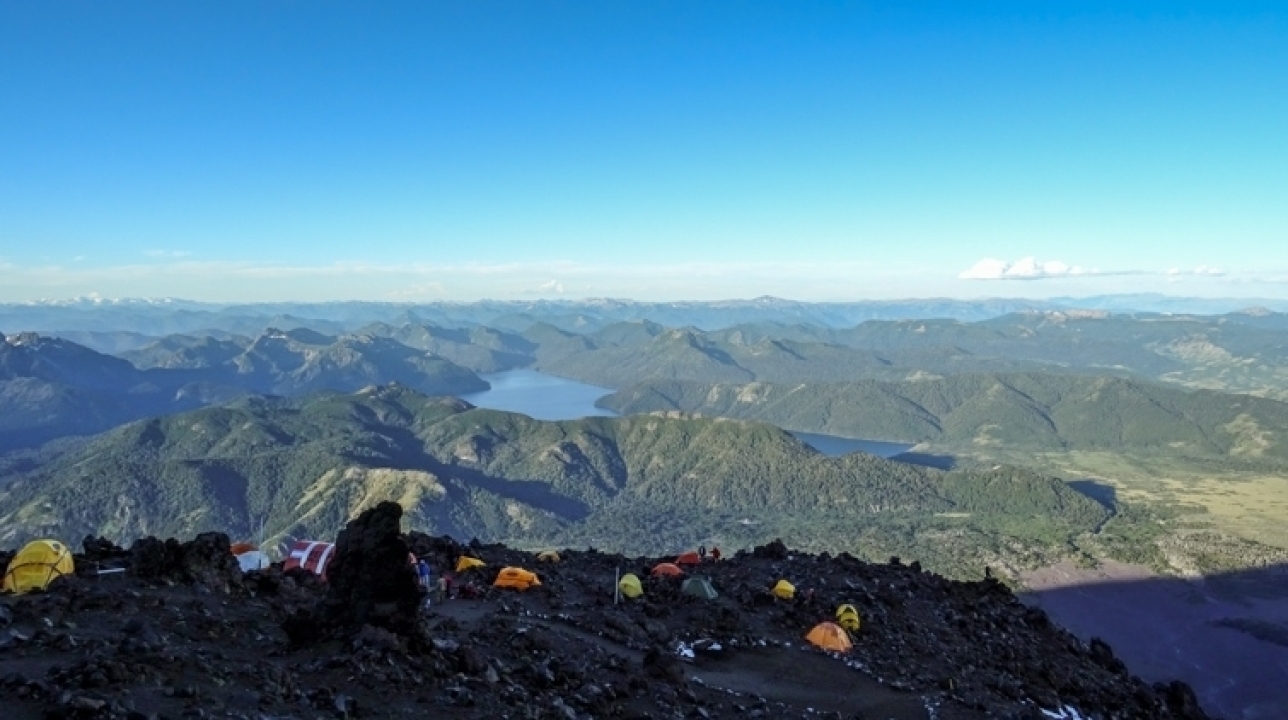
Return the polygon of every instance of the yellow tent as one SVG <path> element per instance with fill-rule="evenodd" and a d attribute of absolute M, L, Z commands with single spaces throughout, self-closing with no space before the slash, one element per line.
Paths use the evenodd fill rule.
<path fill-rule="evenodd" d="M 643 589 L 639 578 L 634 574 L 626 574 L 619 580 L 618 587 L 622 595 L 631 599 L 636 598 L 643 594 Z"/>
<path fill-rule="evenodd" d="M 485 563 L 478 559 L 467 556 L 461 556 L 458 561 L 455 567 L 455 572 L 463 572 L 463 571 L 478 567 L 484 567 Z"/>
<path fill-rule="evenodd" d="M 860 620 L 858 612 L 853 605 L 847 604 L 843 604 L 837 608 L 835 616 L 838 624 L 849 632 L 857 632 L 860 627 Z"/>
<path fill-rule="evenodd" d="M 789 582 L 784 579 L 780 579 L 776 585 L 771 590 L 772 594 L 781 599 L 793 599 L 796 591 L 795 587 Z"/>
<path fill-rule="evenodd" d="M 74 564 L 71 552 L 63 543 L 55 540 L 44 539 L 30 542 L 21 549 L 19 553 L 12 558 L 4 575 L 2 588 L 4 592 L 22 594 L 35 589 L 45 590 L 54 579 L 74 573 Z"/>
<path fill-rule="evenodd" d="M 851 640 L 845 630 L 838 625 L 830 622 L 822 622 L 817 625 L 807 634 L 806 639 L 814 645 L 823 649 L 840 653 L 848 653 L 852 648 Z"/>
<path fill-rule="evenodd" d="M 560 561 L 561 559 L 560 555 L 555 551 L 551 550 L 541 552 L 537 556 L 537 560 L 541 562 L 549 562 L 556 563 Z"/>
<path fill-rule="evenodd" d="M 520 590 L 525 590 L 532 586 L 541 584 L 537 576 L 533 573 L 522 568 L 506 567 L 500 571 L 493 585 L 502 588 L 514 588 Z"/>

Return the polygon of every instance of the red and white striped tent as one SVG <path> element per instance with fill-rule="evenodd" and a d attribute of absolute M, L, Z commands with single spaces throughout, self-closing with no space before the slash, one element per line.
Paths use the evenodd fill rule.
<path fill-rule="evenodd" d="M 303 540 L 295 542 L 289 552 L 283 566 L 284 571 L 294 568 L 301 568 L 308 570 L 325 579 L 327 565 L 334 553 L 334 544 L 326 542 Z"/>

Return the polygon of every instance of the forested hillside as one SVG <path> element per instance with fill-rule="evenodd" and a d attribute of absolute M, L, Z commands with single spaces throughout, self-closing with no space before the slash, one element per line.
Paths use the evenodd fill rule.
<path fill-rule="evenodd" d="M 806 383 L 791 385 L 761 383 L 715 384 L 674 381 L 641 384 L 603 399 L 600 404 L 623 414 L 672 410 L 763 421 L 794 430 L 882 440 L 976 447 L 1003 446 L 1015 448 L 1111 450 L 1288 462 L 1288 404 L 1262 398 L 1205 391 L 1188 391 L 1119 378 L 1039 374 L 992 374 L 897 382 Z"/>
<path fill-rule="evenodd" d="M 755 423 L 646 416 L 543 423 L 518 415 L 469 408 L 458 400 L 429 398 L 397 385 L 350 395 L 327 393 L 299 399 L 250 398 L 228 405 L 130 424 L 71 451 L 51 452 L 0 492 L 0 522 L 6 542 L 55 530 L 65 537 L 99 533 L 122 539 L 216 528 L 247 537 L 264 525 L 270 537 L 332 536 L 352 514 L 380 500 L 395 499 L 407 509 L 412 526 L 425 532 L 523 543 L 564 542 L 668 552 L 696 537 L 739 544 L 779 536 L 873 555 L 904 550 L 947 572 L 977 572 L 981 562 L 1025 563 L 1066 551 L 1070 538 L 1099 526 L 1107 510 L 1058 481 L 1018 469 L 945 473 L 858 454 L 834 460 L 820 455 L 779 429 Z M 944 543 L 944 537 L 970 538 L 970 542 Z"/>

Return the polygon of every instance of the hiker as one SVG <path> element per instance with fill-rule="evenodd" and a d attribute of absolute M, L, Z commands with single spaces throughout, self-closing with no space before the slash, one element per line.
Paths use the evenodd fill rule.
<path fill-rule="evenodd" d="M 704 561 L 705 561 L 707 554 L 707 550 L 705 545 L 701 545 L 698 549 L 699 558 Z"/>
<path fill-rule="evenodd" d="M 713 546 L 711 551 L 711 555 L 712 559 L 716 562 L 720 561 L 721 557 L 721 552 L 718 547 Z"/>
<path fill-rule="evenodd" d="M 417 564 L 417 568 L 420 586 L 426 591 L 431 590 L 431 571 L 427 562 L 422 557 Z"/>
<path fill-rule="evenodd" d="M 450 583 L 447 575 L 445 573 L 440 575 L 437 583 L 436 598 L 437 602 L 442 603 L 447 599 L 447 595 L 450 587 Z"/>

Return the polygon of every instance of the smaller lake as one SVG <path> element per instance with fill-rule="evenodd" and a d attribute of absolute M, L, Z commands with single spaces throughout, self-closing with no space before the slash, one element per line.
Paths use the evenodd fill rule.
<path fill-rule="evenodd" d="M 464 400 L 478 407 L 520 413 L 539 420 L 568 420 L 591 416 L 616 416 L 615 412 L 595 406 L 595 402 L 614 390 L 546 374 L 528 368 L 503 372 L 479 375 L 491 385 L 490 390 L 459 396 Z M 890 458 L 911 449 L 911 444 L 885 442 L 846 438 L 815 433 L 793 432 L 791 434 L 825 455 L 838 456 L 860 451 L 886 458 Z"/>
<path fill-rule="evenodd" d="M 888 459 L 906 452 L 912 448 L 912 444 L 855 439 L 812 433 L 788 431 L 795 437 L 822 453 L 829 456 L 840 456 L 860 451 Z"/>

